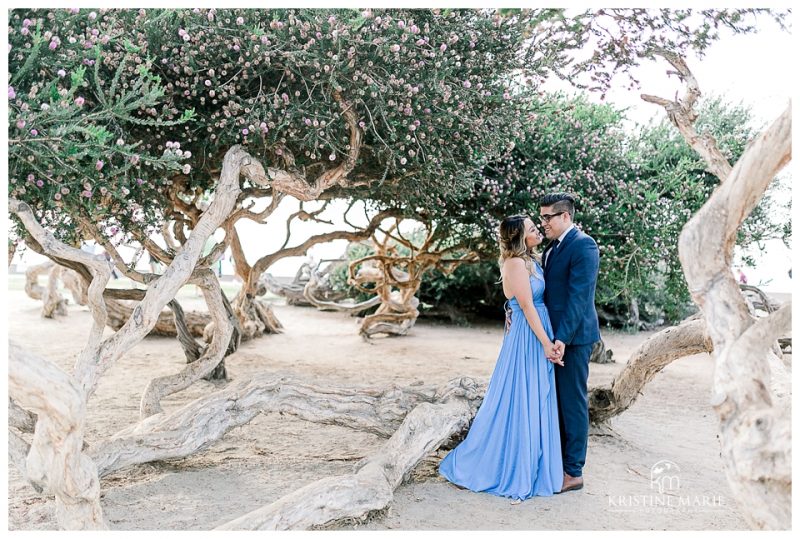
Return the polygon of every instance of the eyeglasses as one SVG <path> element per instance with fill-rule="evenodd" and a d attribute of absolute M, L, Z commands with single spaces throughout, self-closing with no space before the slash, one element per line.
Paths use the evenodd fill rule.
<path fill-rule="evenodd" d="M 540 221 L 543 223 L 549 223 L 551 219 L 555 217 L 564 213 L 565 213 L 565 211 L 561 211 L 553 214 L 544 214 L 539 216 Z"/>

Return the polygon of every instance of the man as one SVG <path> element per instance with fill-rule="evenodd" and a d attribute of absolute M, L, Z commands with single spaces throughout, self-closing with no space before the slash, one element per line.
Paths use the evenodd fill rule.
<path fill-rule="evenodd" d="M 557 365 L 555 373 L 560 425 L 564 482 L 561 492 L 583 488 L 582 469 L 585 463 L 588 440 L 589 417 L 588 410 L 588 367 L 593 344 L 600 340 L 599 324 L 594 302 L 599 263 L 599 251 L 595 241 L 573 225 L 575 199 L 565 192 L 544 195 L 540 200 L 540 218 L 547 238 L 551 240 L 543 255 L 545 286 L 544 300 L 552 323 L 555 345 L 563 354 L 563 366 Z"/>

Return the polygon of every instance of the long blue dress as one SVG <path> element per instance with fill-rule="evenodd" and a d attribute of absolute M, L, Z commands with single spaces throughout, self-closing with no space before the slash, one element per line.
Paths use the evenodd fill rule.
<path fill-rule="evenodd" d="M 508 302 L 511 312 L 511 324 L 504 336 L 499 356 L 484 397 L 465 439 L 442 460 L 439 466 L 439 473 L 451 482 L 476 492 L 484 492 L 516 499 L 525 499 L 535 496 L 551 496 L 562 488 L 563 472 L 554 366 L 545 356 L 543 346 L 530 327 L 517 300 L 515 296 Z M 553 338 L 552 326 L 543 299 L 545 285 L 541 268 L 537 263 L 534 274 L 530 276 L 531 289 L 535 307 L 549 338 Z"/>

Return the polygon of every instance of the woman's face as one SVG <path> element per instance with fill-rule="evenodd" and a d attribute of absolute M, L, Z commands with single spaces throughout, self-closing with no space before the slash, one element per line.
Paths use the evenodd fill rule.
<path fill-rule="evenodd" d="M 527 249 L 530 250 L 542 243 L 543 237 L 537 226 L 533 222 L 530 218 L 526 218 L 524 222 L 525 224 L 525 244 Z"/>

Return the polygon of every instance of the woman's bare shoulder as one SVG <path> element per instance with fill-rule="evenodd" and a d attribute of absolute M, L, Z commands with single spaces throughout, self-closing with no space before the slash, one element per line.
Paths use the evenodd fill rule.
<path fill-rule="evenodd" d="M 525 262 L 522 258 L 518 257 L 511 257 L 504 260 L 503 264 L 503 268 L 508 268 L 525 267 Z"/>

